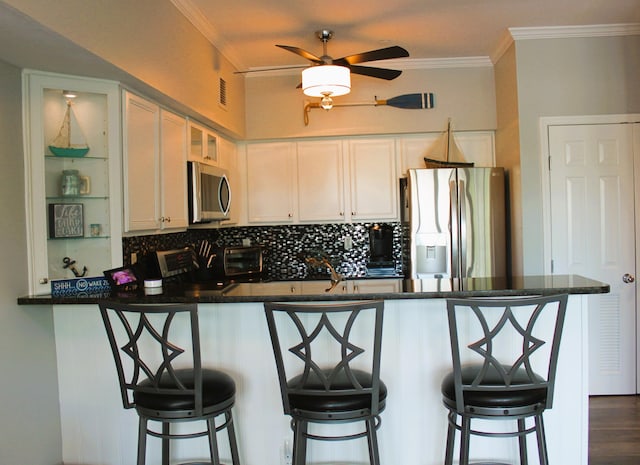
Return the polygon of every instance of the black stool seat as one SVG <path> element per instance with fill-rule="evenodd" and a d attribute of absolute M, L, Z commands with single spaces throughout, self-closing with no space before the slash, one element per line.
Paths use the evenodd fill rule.
<path fill-rule="evenodd" d="M 496 408 L 512 408 L 545 403 L 547 396 L 547 387 L 543 384 L 547 381 L 536 374 L 540 386 L 530 387 L 531 379 L 524 369 L 518 369 L 511 378 L 511 390 L 499 389 L 493 390 L 485 390 L 492 387 L 498 388 L 504 386 L 503 378 L 492 365 L 491 365 L 479 386 L 483 390 L 475 390 L 471 388 L 464 388 L 464 405 L 469 406 L 476 406 Z M 456 400 L 454 375 L 452 371 L 442 380 L 441 391 L 443 395 L 443 401 L 455 408 Z M 478 375 L 481 369 L 482 365 L 471 365 L 461 369 L 462 385 L 470 385 Z M 516 389 L 519 385 L 530 385 L 526 388 Z M 503 365 L 505 372 L 511 368 Z"/>
<path fill-rule="evenodd" d="M 148 378 L 138 384 L 133 396 L 136 406 L 144 408 L 163 411 L 193 410 L 195 406 L 194 396 L 190 394 L 186 395 L 164 394 L 140 390 L 148 388 L 154 389 L 153 383 Z M 202 399 L 203 409 L 233 400 L 235 395 L 235 382 L 228 374 L 214 369 L 204 368 L 202 372 Z M 194 388 L 194 373 L 192 369 L 179 369 L 174 371 L 176 378 L 185 388 L 190 390 Z M 158 383 L 158 388 L 170 389 L 175 387 L 175 381 L 165 373 Z"/>
<path fill-rule="evenodd" d="M 332 381 L 327 390 L 331 392 L 327 395 L 320 395 L 316 393 L 304 394 L 295 394 L 289 393 L 289 401 L 291 408 L 310 411 L 340 411 L 368 409 L 371 407 L 371 396 L 366 394 L 341 394 L 340 390 L 353 390 L 353 384 L 342 370 Z M 324 391 L 325 387 L 320 378 L 312 373 L 303 385 L 300 384 L 303 375 L 295 376 L 287 383 L 288 387 L 313 391 Z M 352 370 L 356 381 L 364 388 L 369 390 L 372 386 L 372 378 L 371 374 L 361 370 Z M 379 411 L 383 410 L 385 406 L 385 400 L 387 396 L 387 387 L 380 379 L 379 402 Z M 326 377 L 330 377 L 331 369 L 322 370 Z"/>

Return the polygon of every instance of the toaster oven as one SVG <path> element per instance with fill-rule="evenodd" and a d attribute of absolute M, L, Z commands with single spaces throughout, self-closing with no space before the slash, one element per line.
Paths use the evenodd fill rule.
<path fill-rule="evenodd" d="M 214 262 L 214 274 L 219 278 L 223 278 L 231 280 L 242 278 L 251 278 L 258 277 L 262 274 L 263 268 L 263 252 L 261 246 L 229 246 L 218 249 L 216 258 Z"/>

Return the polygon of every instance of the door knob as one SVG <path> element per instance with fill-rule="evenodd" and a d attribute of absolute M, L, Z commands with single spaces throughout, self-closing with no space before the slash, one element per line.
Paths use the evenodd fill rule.
<path fill-rule="evenodd" d="M 622 279 L 624 283 L 632 283 L 635 281 L 635 277 L 632 275 L 628 273 L 627 273 L 623 275 Z"/>

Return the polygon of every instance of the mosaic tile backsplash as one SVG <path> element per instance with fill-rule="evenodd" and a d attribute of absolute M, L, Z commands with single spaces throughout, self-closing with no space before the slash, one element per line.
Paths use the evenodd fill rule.
<path fill-rule="evenodd" d="M 196 229 L 178 233 L 123 238 L 123 262 L 129 265 L 132 252 L 140 256 L 156 250 L 164 250 L 190 246 L 195 248 L 204 239 L 218 246 L 238 246 L 243 244 L 243 240 L 250 240 L 251 245 L 259 244 L 264 247 L 264 260 L 263 265 L 265 277 L 271 279 L 301 279 L 328 274 L 328 270 L 311 269 L 300 257 L 301 253 L 316 250 L 324 252 L 338 272 L 349 278 L 363 277 L 367 275 L 367 265 L 369 261 L 369 229 L 374 223 L 354 224 L 290 225 L 280 226 L 244 227 L 217 229 Z M 388 223 L 393 229 L 393 255 L 396 273 L 402 275 L 403 251 L 403 229 L 400 223 Z M 351 238 L 352 246 L 350 250 L 345 250 L 344 244 L 347 237 Z"/>

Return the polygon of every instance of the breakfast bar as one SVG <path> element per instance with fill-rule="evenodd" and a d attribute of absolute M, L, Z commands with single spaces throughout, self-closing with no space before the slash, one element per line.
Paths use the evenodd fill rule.
<path fill-rule="evenodd" d="M 383 299 L 385 303 L 381 376 L 389 390 L 378 438 L 382 464 L 434 465 L 443 463 L 447 427 L 446 410 L 442 404 L 439 383 L 452 364 L 445 306 L 447 297 L 505 297 L 569 293 L 569 302 L 561 346 L 553 409 L 545 413 L 550 462 L 587 465 L 588 439 L 588 310 L 598 304 L 599 295 L 609 292 L 609 285 L 579 276 L 537 276 L 506 279 L 470 279 L 458 283 L 450 280 L 358 279 L 332 283 L 328 280 L 276 281 L 232 284 L 223 286 L 165 285 L 161 294 L 145 295 L 144 290 L 115 293 L 111 295 L 78 295 L 62 297 L 39 295 L 20 297 L 18 303 L 24 305 L 42 305 L 44 310 L 53 308 L 62 429 L 63 459 L 65 463 L 124 465 L 132 462 L 136 447 L 137 416 L 134 411 L 122 409 L 115 369 L 97 305 L 100 298 L 139 303 L 198 302 L 204 364 L 214 366 L 229 373 L 237 384 L 237 396 L 234 411 L 241 463 L 245 465 L 286 465 L 286 452 L 290 450 L 292 438 L 288 417 L 283 415 L 275 366 L 263 308 L 264 301 L 314 302 L 368 299 Z M 364 463 L 368 461 L 366 441 L 357 440 L 333 444 L 310 442 L 308 451 L 309 463 Z M 517 463 L 517 442 L 474 437 L 471 451 L 472 459 Z M 173 450 L 176 460 L 208 456 L 207 443 L 197 441 L 177 442 Z M 159 447 L 149 445 L 149 463 L 159 460 Z M 228 462 L 230 457 L 227 445 L 221 440 L 221 459 Z"/>

